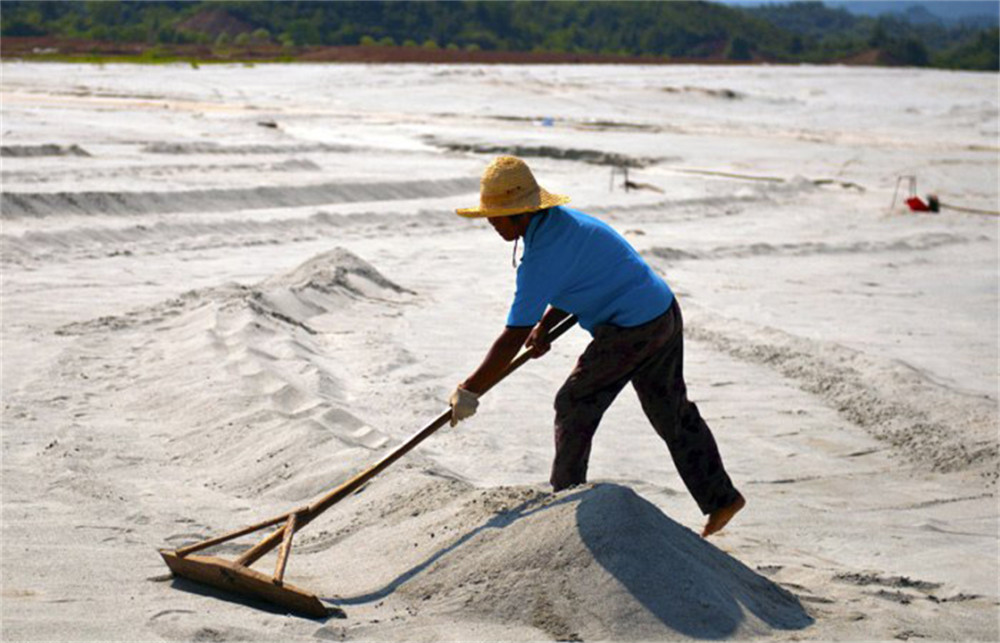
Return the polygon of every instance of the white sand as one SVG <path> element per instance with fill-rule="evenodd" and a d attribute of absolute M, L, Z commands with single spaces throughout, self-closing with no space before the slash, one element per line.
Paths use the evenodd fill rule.
<path fill-rule="evenodd" d="M 998 75 L 838 68 L 288 66 L 100 67 L 3 63 L 2 68 L 2 615 L 2 640 L 345 640 L 998 639 L 998 218 L 962 214 L 916 215 L 888 210 L 898 175 L 913 175 L 947 204 L 998 210 Z M 450 209 L 476 203 L 477 176 L 491 156 L 454 149 L 499 146 L 557 150 L 529 160 L 543 184 L 620 229 L 676 289 L 686 312 L 688 386 L 714 430 L 729 471 L 750 502 L 729 528 L 706 543 L 695 534 L 703 521 L 631 392 L 623 393 L 598 432 L 591 464 L 592 485 L 551 496 L 545 483 L 552 451 L 551 399 L 589 338 L 578 329 L 486 397 L 476 418 L 439 434 L 298 535 L 286 578 L 346 610 L 347 619 L 312 620 L 248 606 L 182 580 L 166 581 L 157 547 L 176 547 L 298 507 L 375 460 L 438 415 L 451 388 L 474 368 L 501 327 L 514 286 L 509 249 L 485 224 L 459 220 Z M 599 161 L 611 154 L 659 161 L 629 176 L 663 190 L 609 191 L 610 168 Z M 751 181 L 690 170 L 774 177 L 781 181 Z M 235 557 L 250 538 L 214 551 Z M 255 566 L 269 572 L 273 553 Z"/>

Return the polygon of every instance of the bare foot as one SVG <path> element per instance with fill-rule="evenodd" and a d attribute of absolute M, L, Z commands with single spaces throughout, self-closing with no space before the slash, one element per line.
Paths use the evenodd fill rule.
<path fill-rule="evenodd" d="M 746 501 L 742 495 L 738 495 L 737 499 L 729 505 L 711 512 L 701 535 L 707 537 L 723 529 L 726 525 L 745 505 Z"/>

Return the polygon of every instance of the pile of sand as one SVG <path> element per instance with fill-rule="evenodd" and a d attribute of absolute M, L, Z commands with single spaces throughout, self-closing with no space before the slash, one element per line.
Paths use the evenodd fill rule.
<path fill-rule="evenodd" d="M 609 482 L 553 495 L 520 486 L 468 493 L 453 517 L 462 536 L 446 548 L 452 549 L 401 590 L 412 596 L 424 598 L 446 609 L 459 607 L 498 623 L 518 623 L 538 628 L 556 640 L 573 639 L 653 640 L 682 635 L 694 638 L 748 637 L 768 634 L 774 630 L 801 629 L 813 622 L 797 598 L 677 523 L 628 488 Z"/>
<path fill-rule="evenodd" d="M 436 470 L 408 464 L 387 472 L 358 495 L 337 506 L 297 538 L 295 570 L 315 590 L 335 588 L 325 599 L 343 608 L 356 625 L 374 605 L 388 614 L 394 606 L 423 621 L 456 618 L 506 627 L 511 632 L 536 631 L 536 636 L 561 640 L 655 640 L 680 636 L 695 638 L 755 637 L 808 627 L 814 620 L 795 596 L 674 521 L 629 488 L 613 483 L 593 484 L 553 494 L 531 485 L 478 489 Z"/>
<path fill-rule="evenodd" d="M 146 417 L 170 416 L 186 429 L 170 436 L 165 446 L 173 462 L 186 466 L 199 483 L 235 496 L 301 503 L 323 490 L 330 481 L 344 477 L 390 439 L 348 410 L 336 334 L 321 332 L 363 313 L 365 305 L 378 309 L 399 304 L 414 294 L 383 276 L 375 267 L 341 247 L 313 257 L 295 269 L 250 286 L 231 284 L 199 290 L 125 314 L 65 325 L 56 332 L 64 336 L 80 336 L 93 350 L 111 354 L 118 343 L 134 344 L 122 366 L 133 373 L 131 384 L 121 398 Z M 215 393 L 206 397 L 204 390 L 213 386 Z"/>

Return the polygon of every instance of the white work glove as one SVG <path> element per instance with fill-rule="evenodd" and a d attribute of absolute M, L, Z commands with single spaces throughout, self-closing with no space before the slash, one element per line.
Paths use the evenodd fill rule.
<path fill-rule="evenodd" d="M 459 422 L 474 415 L 478 406 L 478 395 L 459 386 L 452 394 L 449 401 L 452 411 L 450 423 L 451 427 L 455 427 Z"/>

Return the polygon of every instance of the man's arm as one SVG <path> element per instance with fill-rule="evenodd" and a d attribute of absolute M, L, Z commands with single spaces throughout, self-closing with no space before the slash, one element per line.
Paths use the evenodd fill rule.
<path fill-rule="evenodd" d="M 489 386 L 493 384 L 514 358 L 532 331 L 530 327 L 506 327 L 489 350 L 481 365 L 459 386 L 477 395 L 484 392 Z"/>
<path fill-rule="evenodd" d="M 565 319 L 570 316 L 570 313 L 550 306 L 538 324 L 531 331 L 526 341 L 526 346 L 532 350 L 532 355 L 535 359 L 547 353 L 550 348 L 549 332 L 558 324 Z"/>
<path fill-rule="evenodd" d="M 570 313 L 554 307 L 550 306 L 539 323 L 544 328 L 546 332 L 550 331 L 563 320 L 570 316 Z"/>

